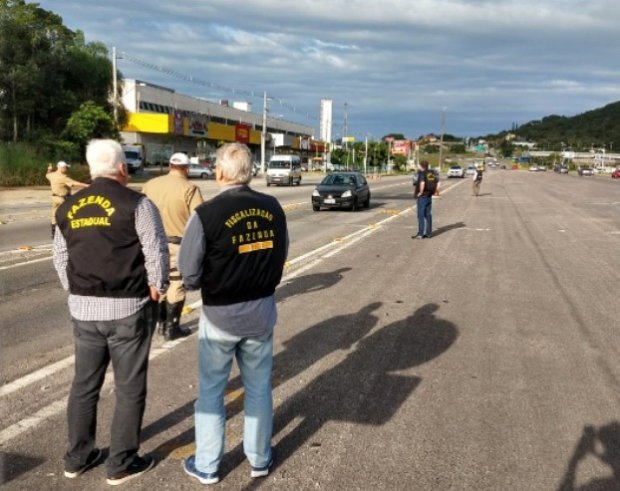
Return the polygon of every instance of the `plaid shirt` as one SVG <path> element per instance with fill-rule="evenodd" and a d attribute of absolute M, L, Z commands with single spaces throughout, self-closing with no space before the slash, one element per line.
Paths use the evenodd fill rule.
<path fill-rule="evenodd" d="M 167 241 L 159 213 L 153 203 L 148 198 L 144 197 L 139 200 L 135 213 L 136 232 L 142 245 L 142 249 L 145 259 L 145 266 L 149 285 L 155 286 L 160 293 L 165 293 L 168 286 L 169 257 Z M 136 313 L 149 301 L 151 297 L 135 298 L 119 298 L 84 296 L 69 294 L 68 304 L 71 316 L 77 320 L 88 321 L 102 321 L 122 319 Z M 53 262 L 64 290 L 69 291 L 69 284 L 66 270 L 68 262 L 68 254 L 66 241 L 58 227 L 55 233 L 53 247 Z"/>

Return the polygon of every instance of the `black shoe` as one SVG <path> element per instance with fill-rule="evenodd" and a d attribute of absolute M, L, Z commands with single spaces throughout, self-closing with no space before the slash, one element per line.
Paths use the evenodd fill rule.
<path fill-rule="evenodd" d="M 155 459 L 151 456 L 142 457 L 136 456 L 128 468 L 113 476 L 108 477 L 106 482 L 110 485 L 119 485 L 124 483 L 141 475 L 151 469 L 155 464 Z"/>
<path fill-rule="evenodd" d="M 96 448 L 91 451 L 88 457 L 85 464 L 81 467 L 77 469 L 65 468 L 64 472 L 64 476 L 71 479 L 76 478 L 80 475 L 93 467 L 97 465 L 102 461 L 103 453 L 101 449 Z"/>
<path fill-rule="evenodd" d="M 167 341 L 171 341 L 179 338 L 186 337 L 192 334 L 192 330 L 188 328 L 179 326 L 179 327 L 168 328 L 164 332 L 164 339 Z"/>
<path fill-rule="evenodd" d="M 431 236 L 429 235 L 423 235 L 422 239 L 423 238 L 424 239 L 431 238 Z"/>

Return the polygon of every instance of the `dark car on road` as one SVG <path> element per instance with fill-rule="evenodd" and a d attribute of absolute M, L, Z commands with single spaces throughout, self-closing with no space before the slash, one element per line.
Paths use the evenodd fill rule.
<path fill-rule="evenodd" d="M 315 189 L 312 194 L 312 207 L 314 211 L 319 211 L 322 207 L 329 208 L 344 208 L 354 211 L 362 207 L 368 208 L 370 204 L 370 199 L 371 195 L 367 180 L 362 174 L 355 172 L 334 172 L 327 175 L 319 185 Z"/>

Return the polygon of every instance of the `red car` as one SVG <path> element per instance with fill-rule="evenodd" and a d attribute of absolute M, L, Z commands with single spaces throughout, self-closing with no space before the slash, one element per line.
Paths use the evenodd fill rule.
<path fill-rule="evenodd" d="M 611 177 L 614 178 L 620 178 L 620 168 L 616 168 L 613 172 L 612 170 Z"/>

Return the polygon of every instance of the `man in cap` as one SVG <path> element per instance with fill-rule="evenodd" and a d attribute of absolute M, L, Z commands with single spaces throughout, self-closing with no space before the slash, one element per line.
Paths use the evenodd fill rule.
<path fill-rule="evenodd" d="M 60 205 L 64 202 L 67 197 L 71 195 L 71 189 L 75 187 L 80 189 L 89 186 L 87 184 L 74 180 L 67 175 L 67 170 L 69 166 L 65 161 L 59 161 L 57 164 L 57 170 L 54 172 L 51 162 L 48 166 L 46 176 L 51 186 L 52 197 L 51 220 L 51 236 L 53 240 L 56 226 L 56 211 Z"/>
<path fill-rule="evenodd" d="M 154 202 L 160 212 L 168 241 L 170 260 L 170 285 L 165 295 L 160 299 L 159 308 L 158 332 L 164 336 L 165 340 L 170 340 L 191 334 L 190 329 L 180 327 L 180 320 L 185 300 L 185 290 L 183 286 L 181 275 L 177 267 L 177 256 L 184 230 L 190 215 L 195 208 L 204 201 L 199 188 L 188 181 L 189 159 L 185 153 L 174 153 L 169 159 L 169 174 L 149 180 L 144 186 L 142 192 Z"/>

